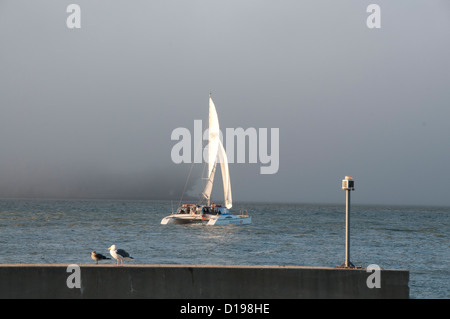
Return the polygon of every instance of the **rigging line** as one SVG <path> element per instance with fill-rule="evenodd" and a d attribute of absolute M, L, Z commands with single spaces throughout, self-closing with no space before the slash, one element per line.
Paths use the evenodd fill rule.
<path fill-rule="evenodd" d="M 207 164 L 206 160 L 205 163 L 204 163 L 201 175 L 202 185 L 201 183 L 202 189 L 204 189 L 207 183 L 208 182 L 204 182 L 202 181 L 207 180 L 210 178 L 206 177 L 202 177 L 205 176 L 205 171 Z"/>
<path fill-rule="evenodd" d="M 182 199 L 184 195 L 189 179 L 193 168 L 194 162 L 191 165 L 191 166 L 186 182 L 184 186 L 184 187 L 181 198 L 180 199 L 178 207 L 179 205 L 180 207 L 182 200 Z"/>
<path fill-rule="evenodd" d="M 203 178 L 204 180 L 203 176 L 206 168 L 206 163 L 207 165 L 206 160 L 203 166 L 201 177 L 202 183 L 202 189 L 206 189 L 205 188 L 207 182 L 205 183 L 203 183 Z M 200 195 L 200 197 L 197 203 L 197 205 L 200 205 L 204 198 L 203 194 L 203 190 L 199 195 Z"/>
<path fill-rule="evenodd" d="M 199 150 L 198 148 L 194 156 L 194 161 L 192 161 L 191 167 L 186 181 L 184 186 L 182 194 L 180 199 L 179 202 L 178 206 L 180 206 L 185 193 L 190 176 L 195 162 L 196 155 L 197 155 L 199 151 L 203 151 L 203 139 L 202 142 L 202 146 L 201 144 Z M 202 157 L 203 159 L 203 156 Z"/>

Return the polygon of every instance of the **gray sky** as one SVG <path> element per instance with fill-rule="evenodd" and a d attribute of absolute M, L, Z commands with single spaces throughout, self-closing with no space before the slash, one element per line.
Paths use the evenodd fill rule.
<path fill-rule="evenodd" d="M 261 164 L 231 164 L 230 169 L 234 201 L 259 201 L 321 203 L 341 203 L 345 198 L 339 184 L 346 174 L 355 178 L 354 204 L 450 205 L 450 5 L 447 0 L 411 1 L 187 0 L 129 1 L 107 0 L 40 1 L 0 0 L 0 197 L 70 197 L 179 199 L 191 165 L 172 163 L 171 150 L 176 143 L 169 138 L 176 127 L 193 128 L 195 118 L 207 121 L 209 91 L 213 93 L 222 128 L 280 128 L 279 172 L 273 175 L 260 175 Z M 375 2 L 381 6 L 381 29 L 366 28 L 367 6 Z M 66 8 L 72 2 L 81 6 L 81 29 L 68 29 Z M 202 166 L 198 163 L 191 176 L 191 192 L 197 192 Z M 218 182 L 213 191 L 221 199 L 222 184 Z"/>

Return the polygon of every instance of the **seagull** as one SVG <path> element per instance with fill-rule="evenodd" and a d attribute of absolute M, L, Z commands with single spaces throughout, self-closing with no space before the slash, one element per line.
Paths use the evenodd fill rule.
<path fill-rule="evenodd" d="M 107 249 L 111 251 L 110 252 L 111 256 L 115 258 L 117 261 L 117 265 L 119 265 L 119 259 L 121 263 L 122 264 L 123 264 L 123 260 L 129 260 L 134 259 L 134 258 L 130 256 L 128 252 L 127 252 L 122 249 L 116 249 L 116 245 L 113 245 Z"/>
<path fill-rule="evenodd" d="M 94 251 L 92 251 L 91 253 L 91 257 L 95 262 L 96 260 L 96 264 L 98 264 L 98 261 L 101 260 L 107 259 L 111 259 L 112 258 L 108 258 L 101 254 L 97 253 Z"/>

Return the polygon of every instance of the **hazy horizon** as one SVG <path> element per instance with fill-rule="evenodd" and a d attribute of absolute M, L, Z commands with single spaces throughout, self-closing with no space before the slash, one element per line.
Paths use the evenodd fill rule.
<path fill-rule="evenodd" d="M 423 206 L 450 206 L 450 91 L 448 87 L 450 72 L 450 3 L 444 0 L 416 1 L 324 1 L 180 0 L 123 2 L 114 0 L 43 1 L 1 0 L 0 5 L 0 198 L 180 199 L 192 164 L 176 164 L 171 160 L 172 130 L 181 127 L 193 130 L 195 120 L 208 121 L 208 95 L 212 92 L 221 128 L 279 128 L 279 170 L 273 175 L 260 174 L 261 163 L 230 163 L 231 185 L 234 202 L 273 202 L 338 204 L 346 201 L 340 182 L 348 174 L 356 180 L 351 204 Z M 81 29 L 69 29 L 66 24 L 68 5 L 75 2 L 81 7 Z M 372 2 L 381 7 L 381 29 L 368 29 L 366 8 Z M 200 193 L 202 165 L 196 164 L 191 174 L 186 194 L 193 196 Z M 213 192 L 216 202 L 222 200 L 222 180 L 218 175 Z"/>

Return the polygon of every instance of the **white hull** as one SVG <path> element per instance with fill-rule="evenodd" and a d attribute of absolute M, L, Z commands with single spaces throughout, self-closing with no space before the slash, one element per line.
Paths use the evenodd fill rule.
<path fill-rule="evenodd" d="M 162 225 L 173 224 L 185 224 L 198 223 L 202 223 L 203 219 L 201 215 L 183 214 L 172 214 L 162 219 L 161 222 Z"/>
<path fill-rule="evenodd" d="M 214 216 L 210 216 L 208 222 L 207 220 L 206 225 L 246 225 L 251 224 L 251 217 L 249 216 L 237 215 L 233 215 L 229 214 L 231 215 Z"/>

